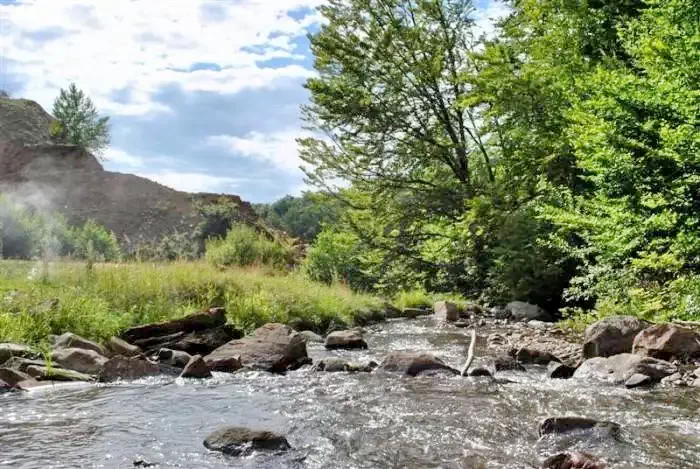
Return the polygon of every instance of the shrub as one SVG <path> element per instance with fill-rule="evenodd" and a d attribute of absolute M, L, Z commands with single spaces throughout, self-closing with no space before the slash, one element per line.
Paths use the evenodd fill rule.
<path fill-rule="evenodd" d="M 278 241 L 269 239 L 264 235 L 257 232 L 252 228 L 246 225 L 234 225 L 229 231 L 225 238 L 215 238 L 206 241 L 205 258 L 214 265 L 235 266 L 244 266 L 261 265 L 282 268 L 290 265 L 293 261 L 293 252 Z"/>
<path fill-rule="evenodd" d="M 337 281 L 345 282 L 353 288 L 366 291 L 373 282 L 368 282 L 367 277 L 363 269 L 363 258 L 359 241 L 356 235 L 350 232 L 343 232 L 325 228 L 318 236 L 309 251 L 303 265 L 304 270 L 310 279 L 330 284 Z"/>

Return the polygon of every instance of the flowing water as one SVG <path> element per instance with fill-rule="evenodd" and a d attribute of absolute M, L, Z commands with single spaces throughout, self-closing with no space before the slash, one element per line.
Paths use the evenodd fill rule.
<path fill-rule="evenodd" d="M 137 459 L 157 464 L 161 468 L 254 468 L 535 468 L 547 456 L 564 449 L 580 449 L 605 458 L 611 468 L 700 468 L 700 390 L 692 389 L 631 390 L 576 381 L 546 379 L 543 368 L 534 367 L 525 372 L 498 373 L 503 382 L 493 382 L 485 378 L 438 377 L 407 378 L 382 374 L 314 373 L 306 368 L 280 376 L 256 372 L 222 375 L 206 381 L 159 379 L 102 386 L 64 387 L 0 396 L 0 466 L 19 468 L 130 468 Z M 366 335 L 370 350 L 333 353 L 358 360 L 379 359 L 393 350 L 432 352 L 454 366 L 461 366 L 468 341 L 466 332 L 437 324 L 430 318 L 409 321 L 395 321 L 373 327 Z M 232 458 L 205 450 L 202 443 L 207 434 L 226 424 L 267 428 L 284 433 L 295 450 L 281 455 L 255 454 L 246 458 Z M 617 422 L 624 428 L 618 441 L 567 438 L 538 440 L 538 424 L 549 416 L 576 415 Z M 311 344 L 308 353 L 315 359 L 328 354 L 320 344 Z M 477 347 L 477 356 L 486 353 L 483 347 Z"/>

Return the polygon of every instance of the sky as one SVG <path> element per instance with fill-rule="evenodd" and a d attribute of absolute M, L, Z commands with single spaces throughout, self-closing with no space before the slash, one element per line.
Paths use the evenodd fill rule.
<path fill-rule="evenodd" d="M 86 92 L 104 115 L 110 115 L 112 142 L 104 157 L 106 170 L 138 174 L 181 191 L 231 193 L 253 202 L 268 202 L 306 190 L 294 139 L 301 135 L 300 108 L 309 98 L 302 84 L 315 73 L 307 35 L 319 29 L 322 19 L 316 10 L 325 0 L 0 0 L 0 86 L 13 96 L 37 100 L 48 112 L 60 89 L 73 82 Z M 489 20 L 504 14 L 506 8 L 496 0 L 476 0 L 476 16 L 481 28 L 490 31 Z"/>

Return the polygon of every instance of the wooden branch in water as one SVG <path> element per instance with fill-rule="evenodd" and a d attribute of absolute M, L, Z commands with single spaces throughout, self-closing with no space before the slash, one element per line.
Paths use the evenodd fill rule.
<path fill-rule="evenodd" d="M 474 352 L 476 340 L 476 331 L 472 329 L 471 334 L 471 341 L 469 346 L 468 351 L 466 362 L 463 367 L 460 374 L 461 376 L 465 376 L 474 359 Z"/>

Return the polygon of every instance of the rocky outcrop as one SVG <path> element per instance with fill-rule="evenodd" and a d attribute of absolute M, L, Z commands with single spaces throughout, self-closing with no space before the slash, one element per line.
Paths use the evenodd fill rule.
<path fill-rule="evenodd" d="M 107 350 L 109 358 L 111 357 L 119 355 L 127 357 L 133 357 L 141 355 L 141 349 L 137 346 L 130 344 L 124 340 L 117 337 L 111 337 L 104 345 Z"/>
<path fill-rule="evenodd" d="M 443 374 L 455 375 L 460 373 L 447 365 L 441 360 L 427 353 L 407 352 L 393 352 L 386 356 L 380 365 L 376 370 L 384 372 L 396 372 L 408 376 Z"/>
<path fill-rule="evenodd" d="M 459 318 L 459 310 L 456 304 L 446 301 L 438 301 L 433 305 L 434 314 L 440 319 L 450 322 L 456 322 Z"/>
<path fill-rule="evenodd" d="M 586 360 L 574 373 L 575 378 L 594 380 L 605 382 L 612 384 L 623 384 L 635 374 L 647 375 L 653 382 L 657 382 L 666 376 L 669 376 L 677 371 L 677 367 L 667 362 L 648 357 L 632 354 L 619 354 L 609 357 L 597 357 Z"/>
<path fill-rule="evenodd" d="M 551 456 L 543 462 L 543 469 L 605 469 L 605 464 L 599 459 L 589 454 L 580 452 L 566 452 Z"/>
<path fill-rule="evenodd" d="M 217 451 L 232 456 L 245 456 L 251 452 L 264 450 L 271 451 L 285 451 L 290 449 L 291 447 L 284 436 L 270 431 L 253 429 L 242 427 L 227 427 L 218 430 L 207 436 L 204 442 L 204 446 L 211 451 Z"/>
<path fill-rule="evenodd" d="M 101 345 L 72 333 L 67 332 L 55 338 L 53 345 L 53 349 L 59 349 L 68 348 L 90 350 L 95 352 L 102 356 L 106 356 L 109 353 L 106 348 Z"/>
<path fill-rule="evenodd" d="M 530 320 L 551 321 L 554 319 L 552 315 L 542 308 L 536 305 L 520 301 L 513 301 L 506 305 L 505 310 L 510 313 L 510 318 L 517 320 Z"/>
<path fill-rule="evenodd" d="M 161 365 L 142 359 L 130 357 L 117 356 L 108 360 L 101 369 L 98 374 L 99 381 L 104 382 L 111 382 L 119 380 L 133 380 L 142 378 L 167 374 L 176 376 L 180 370 L 178 370 Z"/>
<path fill-rule="evenodd" d="M 335 349 L 366 349 L 368 348 L 367 344 L 363 338 L 362 332 L 358 329 L 350 329 L 352 330 L 347 330 L 331 332 L 326 338 L 325 344 L 325 348 L 330 350 Z"/>
<path fill-rule="evenodd" d="M 606 357 L 623 353 L 632 353 L 634 339 L 639 332 L 648 327 L 648 323 L 632 316 L 612 316 L 593 323 L 586 328 L 584 336 L 583 353 L 583 358 Z"/>
<path fill-rule="evenodd" d="M 248 368 L 280 373 L 296 368 L 308 362 L 306 344 L 302 336 L 286 325 L 274 323 L 269 323 L 255 330 L 252 334 L 241 339 L 231 341 L 215 350 L 204 358 L 209 367 L 214 371 L 222 371 L 229 372 L 238 370 L 242 366 Z"/>
<path fill-rule="evenodd" d="M 700 335 L 696 332 L 690 329 L 672 324 L 658 324 L 643 330 L 635 337 L 633 345 L 633 352 L 634 354 L 657 358 L 663 360 L 672 360 L 676 359 L 684 361 L 700 357 Z"/>
<path fill-rule="evenodd" d="M 180 378 L 185 378 L 204 379 L 213 377 L 209 368 L 209 367 L 204 360 L 201 355 L 196 355 L 191 357 L 191 358 L 184 368 L 181 374 L 180 373 Z"/>
<path fill-rule="evenodd" d="M 62 367 L 68 369 L 91 375 L 95 375 L 99 373 L 108 360 L 107 358 L 92 350 L 73 348 L 55 349 L 51 354 L 51 359 Z"/>
<path fill-rule="evenodd" d="M 30 347 L 24 345 L 9 343 L 0 343 L 0 365 L 3 365 L 5 362 L 13 357 L 28 358 L 35 358 L 39 356 L 39 353 L 34 349 Z"/>

